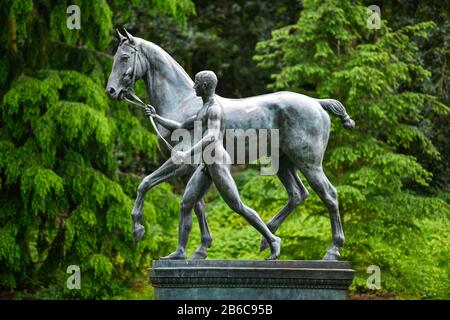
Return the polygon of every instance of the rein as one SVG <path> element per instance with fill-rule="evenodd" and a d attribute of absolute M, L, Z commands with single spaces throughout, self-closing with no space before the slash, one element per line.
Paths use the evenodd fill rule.
<path fill-rule="evenodd" d="M 125 100 L 131 104 L 141 107 L 145 110 L 146 107 L 149 106 L 153 108 L 155 111 L 155 108 L 149 104 L 145 104 L 134 92 L 133 89 L 129 88 L 131 89 L 126 90 L 126 94 L 124 97 Z M 152 116 L 149 116 L 149 119 L 154 129 L 157 134 L 164 142 L 170 151 L 174 150 L 173 149 L 173 148 L 170 144 L 162 135 L 158 129 L 156 125 Z M 130 47 L 134 49 L 134 57 L 132 73 L 132 80 L 131 84 L 134 85 L 135 81 L 136 69 L 136 64 L 138 52 L 137 48 L 134 46 L 129 45 Z M 126 95 L 129 95 L 134 101 L 130 99 L 128 99 Z"/>
<path fill-rule="evenodd" d="M 148 106 L 152 107 L 154 110 L 154 107 L 149 104 L 145 104 L 132 90 L 128 90 L 127 92 L 135 101 L 128 99 L 125 95 L 124 99 L 128 102 L 136 106 L 138 106 L 144 109 Z M 154 121 L 152 116 L 149 116 L 149 119 L 154 129 L 157 134 L 166 145 L 171 152 L 173 148 L 170 144 L 162 135 L 158 129 Z"/>
<path fill-rule="evenodd" d="M 125 100 L 131 104 L 141 107 L 145 110 L 146 107 L 149 106 L 153 108 L 155 111 L 155 108 L 149 104 L 148 105 L 143 102 L 134 92 L 132 89 L 128 89 L 126 92 L 134 101 L 129 99 L 125 96 Z M 149 119 L 154 129 L 157 134 L 164 142 L 170 151 L 174 150 L 173 149 L 173 148 L 170 144 L 162 135 L 158 129 L 154 121 L 152 116 L 149 116 Z M 131 82 L 134 86 L 135 80 L 137 55 L 138 53 L 137 49 L 133 46 L 131 46 L 134 50 L 134 57 L 132 73 L 132 82 Z"/>

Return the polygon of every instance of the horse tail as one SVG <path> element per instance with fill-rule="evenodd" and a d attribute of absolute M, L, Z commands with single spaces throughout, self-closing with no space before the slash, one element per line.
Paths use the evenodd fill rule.
<path fill-rule="evenodd" d="M 341 118 L 341 121 L 343 125 L 346 129 L 353 129 L 355 126 L 355 121 L 351 119 L 349 115 L 347 113 L 345 108 L 339 101 L 332 99 L 317 99 L 317 100 L 324 109 Z"/>

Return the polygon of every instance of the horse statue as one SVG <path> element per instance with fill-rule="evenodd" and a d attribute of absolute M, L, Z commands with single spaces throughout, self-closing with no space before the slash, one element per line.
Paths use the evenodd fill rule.
<path fill-rule="evenodd" d="M 308 192 L 296 173 L 299 169 L 330 212 L 332 231 L 332 245 L 322 259 L 327 260 L 339 260 L 340 255 L 339 250 L 345 240 L 339 212 L 337 192 L 324 173 L 322 166 L 322 162 L 329 138 L 330 126 L 330 118 L 327 111 L 340 118 L 345 128 L 352 129 L 355 124 L 339 101 L 331 99 L 317 99 L 293 92 L 284 91 L 241 99 L 233 99 L 216 96 L 217 100 L 224 108 L 226 129 L 279 129 L 279 169 L 276 174 L 288 193 L 288 202 L 266 225 L 273 234 L 293 210 L 308 197 Z M 125 37 L 117 31 L 120 42 L 115 54 L 111 73 L 106 86 L 106 92 L 112 99 L 123 100 L 132 89 L 137 79 L 144 79 L 149 98 L 158 114 L 165 118 L 172 119 L 179 122 L 196 114 L 202 106 L 202 100 L 195 95 L 193 88 L 194 83 L 182 67 L 166 52 L 154 43 L 133 36 L 125 30 Z M 171 157 L 159 168 L 143 179 L 139 186 L 132 214 L 134 238 L 139 241 L 144 233 L 144 228 L 141 224 L 144 198 L 146 194 L 152 187 L 173 177 L 183 177 L 187 181 L 196 169 L 196 165 L 180 163 Z M 201 244 L 191 258 L 196 259 L 205 259 L 212 240 L 205 213 L 205 206 L 203 198 L 193 208 L 198 219 L 201 233 Z M 158 124 L 156 129 L 167 139 L 171 133 Z M 268 248 L 268 242 L 262 237 L 260 245 L 261 250 Z M 169 142 L 175 146 L 178 142 Z"/>

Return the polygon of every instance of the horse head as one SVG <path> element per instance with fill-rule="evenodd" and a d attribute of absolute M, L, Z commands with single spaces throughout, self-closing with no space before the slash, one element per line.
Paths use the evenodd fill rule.
<path fill-rule="evenodd" d="M 134 37 L 124 29 L 126 36 L 124 36 L 117 30 L 120 42 L 114 57 L 112 70 L 107 82 L 106 91 L 109 96 L 114 99 L 122 100 L 126 92 L 133 89 L 135 81 L 141 78 L 145 74 L 145 69 L 143 66 L 143 61 L 140 57 L 140 52 L 139 39 Z"/>

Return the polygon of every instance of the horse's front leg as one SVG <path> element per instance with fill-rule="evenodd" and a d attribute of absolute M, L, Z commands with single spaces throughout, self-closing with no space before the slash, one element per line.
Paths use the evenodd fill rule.
<path fill-rule="evenodd" d="M 176 163 L 170 158 L 160 167 L 152 173 L 144 178 L 141 182 L 138 188 L 137 193 L 137 197 L 132 211 L 133 231 L 133 236 L 136 241 L 140 241 L 145 233 L 145 227 L 141 224 L 143 213 L 143 205 L 146 193 L 153 187 L 160 183 L 165 181 L 170 178 L 176 176 L 181 176 L 186 174 L 192 171 L 189 165 L 181 165 Z"/>
<path fill-rule="evenodd" d="M 200 229 L 201 235 L 201 244 L 196 250 L 190 258 L 190 259 L 195 260 L 201 260 L 206 259 L 207 255 L 207 249 L 211 246 L 212 238 L 210 232 L 206 215 L 206 211 L 205 204 L 203 198 L 196 203 L 194 207 L 194 211 L 197 217 Z"/>

